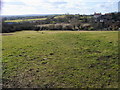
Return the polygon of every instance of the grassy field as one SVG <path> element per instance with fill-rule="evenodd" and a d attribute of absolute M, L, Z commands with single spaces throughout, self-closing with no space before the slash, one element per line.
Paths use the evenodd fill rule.
<path fill-rule="evenodd" d="M 65 18 L 66 15 L 59 15 L 61 16 L 56 16 L 54 17 L 55 19 L 60 18 Z"/>
<path fill-rule="evenodd" d="M 37 18 L 35 19 L 23 19 L 11 20 L 7 20 L 4 22 L 20 22 L 29 21 L 33 21 L 42 20 L 46 20 L 48 18 Z"/>
<path fill-rule="evenodd" d="M 3 87 L 7 87 L 20 88 L 30 87 L 35 88 L 35 87 L 46 88 L 117 88 L 118 86 L 118 32 L 116 31 L 62 31 L 38 31 L 40 32 L 32 31 L 23 31 L 14 33 L 9 34 L 5 34 L 2 36 L 3 40 L 3 45 L 2 49 L 3 55 Z"/>

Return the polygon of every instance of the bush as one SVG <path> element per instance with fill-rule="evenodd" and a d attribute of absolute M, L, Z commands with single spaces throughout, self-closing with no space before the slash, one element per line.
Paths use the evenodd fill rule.
<path fill-rule="evenodd" d="M 66 25 L 68 26 L 64 26 L 63 29 L 64 30 L 73 30 L 71 25 Z"/>
<path fill-rule="evenodd" d="M 94 30 L 94 28 L 93 27 L 89 27 L 88 30 Z"/>
<path fill-rule="evenodd" d="M 40 27 L 34 27 L 36 28 L 33 30 L 38 31 L 40 30 Z"/>
<path fill-rule="evenodd" d="M 55 25 L 49 25 L 48 28 L 50 30 L 54 30 L 55 29 Z"/>
<path fill-rule="evenodd" d="M 48 30 L 49 29 L 48 26 L 41 26 L 41 30 Z"/>
<path fill-rule="evenodd" d="M 55 29 L 58 30 L 62 30 L 63 28 L 63 26 L 61 25 L 55 25 Z"/>

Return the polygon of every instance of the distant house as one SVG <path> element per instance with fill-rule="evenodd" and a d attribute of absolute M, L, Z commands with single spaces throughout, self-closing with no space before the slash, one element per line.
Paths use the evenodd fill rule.
<path fill-rule="evenodd" d="M 98 18 L 99 17 L 103 15 L 100 13 L 94 13 L 94 18 Z"/>
<path fill-rule="evenodd" d="M 112 20 L 112 14 L 111 13 L 107 13 L 103 15 L 102 15 L 96 19 L 100 22 L 108 22 L 109 21 L 114 22 L 114 20 Z"/>

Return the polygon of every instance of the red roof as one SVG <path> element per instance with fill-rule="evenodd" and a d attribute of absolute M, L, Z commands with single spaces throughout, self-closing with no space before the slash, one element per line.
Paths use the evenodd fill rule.
<path fill-rule="evenodd" d="M 94 15 L 103 15 L 100 13 L 94 13 Z"/>

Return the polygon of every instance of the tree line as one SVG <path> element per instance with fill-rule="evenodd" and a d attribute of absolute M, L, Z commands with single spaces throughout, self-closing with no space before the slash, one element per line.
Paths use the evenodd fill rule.
<path fill-rule="evenodd" d="M 32 22 L 26 22 L 16 23 L 12 23 L 12 24 L 4 22 L 5 18 L 3 18 L 2 25 L 2 33 L 6 33 L 18 31 L 25 30 L 32 30 L 36 31 L 47 30 L 70 30 L 74 31 L 79 30 L 97 30 L 95 31 L 100 30 L 118 30 L 120 26 L 120 16 L 119 18 L 120 14 L 120 13 L 112 13 L 109 15 L 103 15 L 96 19 L 93 15 L 78 15 L 80 14 L 76 15 L 64 15 L 64 17 L 60 18 L 56 18 L 55 19 L 56 15 L 47 16 L 43 16 L 43 17 L 47 17 L 47 19 L 45 20 L 40 20 L 30 23 Z M 27 18 L 32 18 L 28 16 Z M 38 17 L 40 16 L 35 16 Z M 17 18 L 19 18 L 18 16 Z M 12 18 L 13 20 L 13 17 Z"/>

